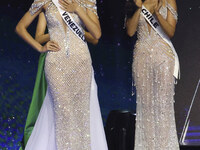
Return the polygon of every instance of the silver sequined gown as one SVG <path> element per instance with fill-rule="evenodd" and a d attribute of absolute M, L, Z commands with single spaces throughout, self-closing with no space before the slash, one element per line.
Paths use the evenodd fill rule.
<path fill-rule="evenodd" d="M 137 106 L 135 142 L 135 150 L 179 150 L 179 146 L 178 142 L 175 122 L 174 109 L 174 84 L 175 80 L 173 75 L 175 59 L 172 51 L 165 41 L 163 41 L 159 35 L 151 28 L 150 33 L 145 19 L 141 13 L 140 15 L 138 29 L 137 28 L 138 35 L 138 39 L 136 43 L 134 51 L 133 74 L 134 79 L 137 92 Z M 167 3 L 166 6 L 161 8 L 160 11 L 161 15 L 165 18 L 167 17 L 167 11 L 170 11 L 174 16 L 177 20 L 177 14 L 175 10 Z"/>
<path fill-rule="evenodd" d="M 67 26 L 62 19 L 56 6 L 52 2 L 51 0 L 35 0 L 30 9 L 31 16 L 33 15 L 45 5 L 45 13 L 50 39 L 58 43 L 61 48 L 61 50 L 57 52 L 48 52 L 45 61 L 45 74 L 48 86 L 46 96 L 41 110 L 32 134 L 26 146 L 26 150 L 107 150 L 107 148 L 98 101 L 97 100 L 97 96 L 96 87 L 94 79 L 91 59 L 87 44 L 78 38 Z M 91 11 L 93 8 L 96 15 L 96 3 L 94 0 L 90 0 L 90 5 L 82 5 L 86 11 L 87 6 Z M 79 17 L 75 14 L 71 14 L 71 15 L 76 23 L 83 28 L 83 24 Z M 94 6 L 91 5 L 93 1 Z"/>

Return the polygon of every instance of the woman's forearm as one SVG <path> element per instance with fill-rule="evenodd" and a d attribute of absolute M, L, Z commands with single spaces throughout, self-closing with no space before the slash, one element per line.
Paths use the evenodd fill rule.
<path fill-rule="evenodd" d="M 94 45 L 97 45 L 98 44 L 98 40 L 93 37 L 90 33 L 85 31 L 85 35 L 86 41 Z"/>
<path fill-rule="evenodd" d="M 50 37 L 49 34 L 44 34 L 42 35 L 36 35 L 35 37 L 36 41 L 40 43 L 41 44 L 43 44 L 49 41 L 50 41 Z"/>
<path fill-rule="evenodd" d="M 85 10 L 83 10 L 83 8 L 79 6 L 76 10 L 76 12 L 81 19 L 85 25 L 87 29 L 91 34 L 94 38 L 98 40 L 101 36 L 101 30 L 100 26 L 91 19 L 87 14 Z"/>
<path fill-rule="evenodd" d="M 134 35 L 137 29 L 138 24 L 141 10 L 141 8 L 138 8 L 132 17 L 127 20 L 126 26 L 127 30 L 127 34 L 131 37 Z"/>
<path fill-rule="evenodd" d="M 27 31 L 26 27 L 22 24 L 19 22 L 18 25 L 17 25 L 15 30 L 18 35 L 29 44 L 35 49 L 39 52 L 41 51 L 42 47 L 43 46 L 34 39 L 33 38 Z"/>
<path fill-rule="evenodd" d="M 174 27 L 167 22 L 167 20 L 165 20 L 159 12 L 155 12 L 157 18 L 162 28 L 167 35 L 171 38 L 174 36 L 175 31 L 175 27 Z"/>

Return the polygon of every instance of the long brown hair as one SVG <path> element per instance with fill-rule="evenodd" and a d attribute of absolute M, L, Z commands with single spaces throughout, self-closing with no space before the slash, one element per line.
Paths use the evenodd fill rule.
<path fill-rule="evenodd" d="M 131 17 L 137 8 L 137 7 L 133 1 L 134 0 L 126 0 L 124 10 L 125 14 L 127 17 Z"/>
<path fill-rule="evenodd" d="M 124 8 L 124 12 L 125 16 L 124 21 L 124 28 L 123 26 L 124 30 L 126 27 L 126 23 L 127 19 L 131 17 L 134 13 L 136 11 L 137 7 L 133 1 L 134 0 L 126 0 Z"/>

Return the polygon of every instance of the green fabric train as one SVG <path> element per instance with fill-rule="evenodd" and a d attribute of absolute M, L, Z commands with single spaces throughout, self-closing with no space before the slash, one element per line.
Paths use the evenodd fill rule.
<path fill-rule="evenodd" d="M 38 70 L 35 83 L 32 99 L 32 102 L 31 102 L 27 118 L 25 126 L 23 140 L 22 138 L 21 146 L 19 150 L 24 150 L 28 140 L 31 134 L 38 116 L 44 99 L 46 94 L 47 84 L 45 77 L 44 68 L 45 61 L 46 55 L 46 53 L 42 53 L 39 58 L 38 66 Z"/>

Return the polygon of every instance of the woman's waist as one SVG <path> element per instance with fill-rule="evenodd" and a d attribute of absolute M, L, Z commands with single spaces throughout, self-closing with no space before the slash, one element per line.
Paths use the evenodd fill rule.
<path fill-rule="evenodd" d="M 151 55 L 155 56 L 160 54 L 163 55 L 163 54 L 168 56 L 174 58 L 175 53 L 174 55 L 172 48 L 165 42 L 165 41 L 161 39 L 162 40 L 142 40 L 144 41 L 137 40 L 136 44 L 135 45 L 134 53 L 137 55 L 137 53 L 149 53 L 147 54 Z"/>
<path fill-rule="evenodd" d="M 152 33 L 154 31 L 151 31 L 151 33 L 150 34 L 145 32 L 141 33 L 139 33 L 137 34 L 138 40 L 137 39 L 138 42 L 147 41 L 153 42 L 154 41 L 163 41 L 163 40 L 158 34 L 154 33 Z"/>
<path fill-rule="evenodd" d="M 166 43 L 168 42 L 166 42 L 159 36 L 152 37 L 150 36 L 145 36 L 141 38 L 141 37 L 138 38 L 136 42 L 135 47 L 139 47 L 143 46 L 141 47 L 157 48 L 163 48 L 171 50 L 171 47 Z"/>
<path fill-rule="evenodd" d="M 48 51 L 47 54 L 46 59 L 46 63 L 55 64 L 56 64 L 60 65 L 64 63 L 64 62 L 68 64 L 81 64 L 81 62 L 89 62 L 90 65 L 91 63 L 91 57 L 89 52 L 81 52 L 77 53 L 72 51 L 60 51 L 56 52 Z"/>
<path fill-rule="evenodd" d="M 89 56 L 90 55 L 89 52 L 90 54 L 88 47 L 86 43 L 80 43 L 83 41 L 78 42 L 68 39 L 69 38 L 60 37 L 60 39 L 59 39 L 54 36 L 49 38 L 51 39 L 50 40 L 55 42 L 59 45 L 60 49 L 59 51 L 55 52 L 49 51 L 48 53 L 52 55 L 56 55 L 61 57 L 70 56 L 70 55 L 74 57 L 76 56 L 80 56 L 82 55 L 87 56 L 85 55 Z"/>
<path fill-rule="evenodd" d="M 88 48 L 87 42 L 86 44 L 85 42 L 78 39 L 79 40 L 70 37 L 66 37 L 60 36 L 61 37 L 54 36 L 50 36 L 50 40 L 53 41 L 58 44 L 61 49 L 59 50 L 62 51 L 69 51 L 69 50 L 75 53 L 84 53 L 89 51 Z"/>
<path fill-rule="evenodd" d="M 60 46 L 61 48 L 60 50 L 55 52 L 53 51 L 48 51 L 48 54 L 55 55 L 55 57 L 66 57 L 64 56 L 71 57 L 69 56 L 78 57 L 82 56 L 87 57 L 85 56 L 90 57 L 90 53 L 87 47 L 82 48 L 78 48 L 70 47 L 70 45 L 68 46 Z"/>

